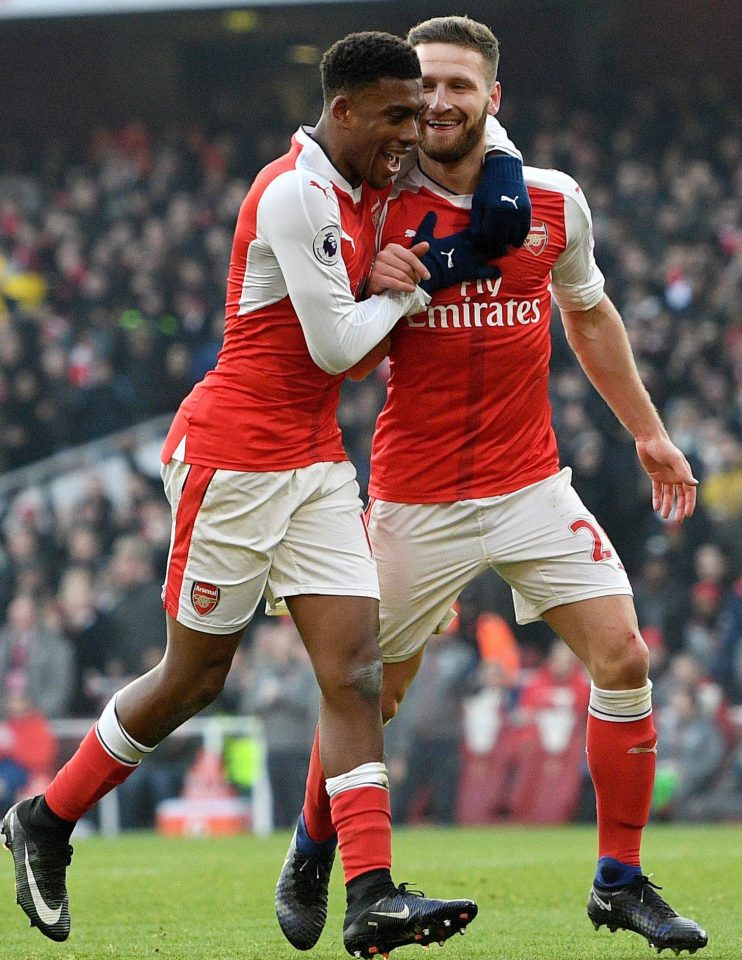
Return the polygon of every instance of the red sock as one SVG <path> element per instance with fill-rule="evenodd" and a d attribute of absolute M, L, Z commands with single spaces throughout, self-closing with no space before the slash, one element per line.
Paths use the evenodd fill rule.
<path fill-rule="evenodd" d="M 75 753 L 56 775 L 44 794 L 46 801 L 53 812 L 63 819 L 76 822 L 103 796 L 125 780 L 137 769 L 138 764 L 125 764 L 113 758 L 102 746 L 94 726 L 85 737 Z"/>
<path fill-rule="evenodd" d="M 337 835 L 346 884 L 356 877 L 373 870 L 384 869 L 389 871 L 391 867 L 391 814 L 389 790 L 382 787 L 364 786 L 342 791 L 331 798 L 332 815 Z"/>
<path fill-rule="evenodd" d="M 303 811 L 306 830 L 310 838 L 318 843 L 329 839 L 335 835 L 335 828 L 333 824 L 330 800 L 325 785 L 325 777 L 320 758 L 319 745 L 319 728 L 317 728 L 312 748 L 307 778 Z"/>
<path fill-rule="evenodd" d="M 651 714 L 643 719 L 629 722 L 606 721 L 589 714 L 587 724 L 587 751 L 588 765 L 596 793 L 598 830 L 598 857 L 610 857 L 625 864 L 639 866 L 642 831 L 648 820 L 654 782 L 656 759 L 656 734 Z"/>

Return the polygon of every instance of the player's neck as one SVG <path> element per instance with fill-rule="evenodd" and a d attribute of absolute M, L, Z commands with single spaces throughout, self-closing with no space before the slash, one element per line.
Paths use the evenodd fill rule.
<path fill-rule="evenodd" d="M 311 132 L 312 139 L 318 143 L 336 170 L 353 186 L 357 186 L 359 182 L 358 178 L 343 156 L 341 144 L 331 125 L 324 120 L 324 113 Z"/>
<path fill-rule="evenodd" d="M 483 148 L 473 150 L 459 161 L 445 163 L 433 160 L 421 150 L 419 154 L 419 164 L 425 175 L 454 194 L 463 195 L 474 193 L 479 183 L 482 170 Z"/>

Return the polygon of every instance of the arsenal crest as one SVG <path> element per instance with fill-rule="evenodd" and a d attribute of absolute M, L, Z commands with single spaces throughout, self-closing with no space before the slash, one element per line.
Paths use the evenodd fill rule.
<path fill-rule="evenodd" d="M 198 615 L 202 617 L 212 612 L 218 604 L 220 597 L 220 589 L 216 586 L 203 582 L 194 582 L 191 589 L 191 602 L 194 609 Z"/>
<path fill-rule="evenodd" d="M 530 230 L 524 244 L 525 248 L 535 256 L 539 256 L 547 246 L 548 242 L 548 231 L 547 226 L 543 221 L 533 220 Z"/>

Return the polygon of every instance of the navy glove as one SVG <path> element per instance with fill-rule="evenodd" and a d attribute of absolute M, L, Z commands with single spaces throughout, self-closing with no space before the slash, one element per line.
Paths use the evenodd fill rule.
<path fill-rule="evenodd" d="M 509 245 L 520 247 L 526 240 L 531 224 L 531 203 L 523 176 L 523 165 L 517 158 L 489 152 L 485 158 L 481 180 L 473 196 L 471 215 L 471 229 L 476 239 L 476 247 L 492 259 L 505 255 Z"/>
<path fill-rule="evenodd" d="M 496 266 L 487 264 L 483 254 L 475 250 L 475 237 L 469 228 L 442 238 L 434 237 L 434 231 L 437 220 L 437 214 L 431 211 L 422 219 L 411 245 L 425 240 L 429 245 L 429 251 L 420 258 L 430 273 L 430 279 L 419 281 L 419 285 L 430 295 L 436 291 L 466 280 L 493 279 L 501 277 L 501 271 Z"/>

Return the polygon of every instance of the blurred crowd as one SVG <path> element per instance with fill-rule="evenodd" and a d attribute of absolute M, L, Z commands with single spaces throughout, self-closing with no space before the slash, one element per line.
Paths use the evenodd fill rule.
<path fill-rule="evenodd" d="M 563 463 L 572 465 L 575 487 L 613 539 L 631 576 L 643 634 L 651 647 L 661 749 L 655 810 L 659 816 L 742 815 L 742 317 L 742 128 L 739 110 L 711 78 L 697 80 L 690 98 L 686 88 L 624 90 L 599 116 L 549 99 L 507 97 L 501 117 L 531 165 L 563 169 L 579 180 L 593 211 L 597 260 L 625 321 L 641 373 L 675 441 L 684 449 L 701 483 L 697 515 L 682 525 L 658 520 L 631 441 L 577 369 L 557 316 L 553 324 L 552 403 Z M 271 134 L 178 127 L 156 131 L 138 123 L 94 131 L 84 144 L 53 140 L 40 155 L 9 139 L 0 146 L 0 474 L 175 409 L 186 392 L 215 363 L 223 326 L 223 298 L 235 217 L 255 169 L 283 149 L 291 131 L 277 123 Z M 58 754 L 45 718 L 95 716 L 113 691 L 157 661 L 165 643 L 160 595 L 169 538 L 169 511 L 158 483 L 129 458 L 124 486 L 113 492 L 95 471 L 87 472 L 76 496 L 62 509 L 50 498 L 32 510 L 7 497 L 0 508 L 0 801 L 48 774 Z M 511 786 L 509 795 L 492 796 L 488 817 L 528 816 L 517 796 L 533 796 L 533 771 L 515 769 L 526 757 L 568 755 L 578 775 L 564 809 L 571 818 L 590 805 L 582 767 L 586 678 L 544 627 L 516 627 L 508 591 L 493 576 L 483 578 L 463 596 L 459 628 L 432 644 L 416 689 L 390 730 L 390 764 L 397 786 L 398 817 L 472 820 L 471 794 L 498 780 Z M 277 823 L 289 825 L 301 803 L 300 782 L 316 716 L 316 693 L 308 664 L 290 625 L 255 618 L 218 708 L 266 716 Z M 373 423 L 384 397 L 385 372 L 382 368 L 364 382 L 345 386 L 339 418 L 364 491 Z M 448 792 L 431 791 L 425 776 L 449 757 Z M 425 687 L 437 696 L 414 696 Z"/>

